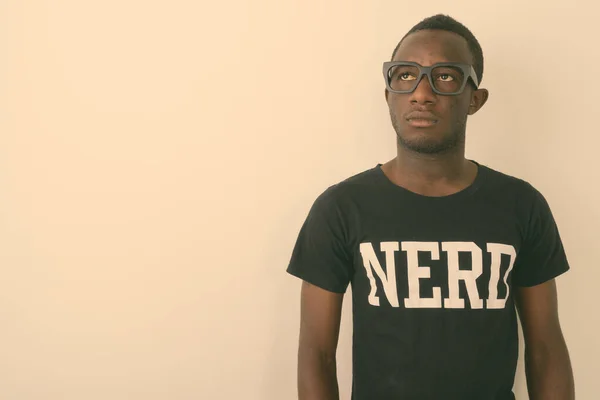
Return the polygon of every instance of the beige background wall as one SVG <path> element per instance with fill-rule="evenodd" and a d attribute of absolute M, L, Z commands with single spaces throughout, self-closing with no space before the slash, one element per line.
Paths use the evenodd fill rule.
<path fill-rule="evenodd" d="M 426 2 L 314 0 L 154 1 L 3 0 L 0 4 L 0 390 L 0 399 L 17 400 L 293 399 L 295 395 L 295 363 L 299 312 L 298 281 L 284 273 L 298 231 L 314 198 L 329 185 L 394 156 L 394 137 L 384 101 L 381 67 L 404 32 L 424 17 L 440 12 L 451 14 L 472 29 L 483 46 L 486 62 L 483 85 L 491 91 L 490 102 L 468 123 L 468 156 L 497 169 L 529 180 L 546 195 L 558 221 L 573 269 L 559 281 L 561 319 L 572 356 L 579 400 L 595 399 L 599 390 L 597 377 L 600 354 L 598 296 L 598 228 L 600 221 L 598 98 L 600 91 L 597 7 L 593 1 L 430 1 Z M 350 309 L 345 307 L 339 357 L 342 398 L 348 399 L 350 379 Z M 526 399 L 522 366 L 516 384 L 518 399 Z"/>

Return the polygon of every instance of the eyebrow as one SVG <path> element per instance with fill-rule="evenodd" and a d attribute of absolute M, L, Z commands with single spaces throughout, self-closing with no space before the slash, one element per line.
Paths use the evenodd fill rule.
<path fill-rule="evenodd" d="M 401 59 L 395 60 L 397 59 L 391 61 L 394 62 L 412 62 L 420 64 L 422 66 L 429 66 L 441 63 L 457 63 L 471 65 L 471 63 L 469 62 L 452 60 L 448 59 L 444 59 L 427 65 L 419 63 L 418 61 L 407 59 Z"/>

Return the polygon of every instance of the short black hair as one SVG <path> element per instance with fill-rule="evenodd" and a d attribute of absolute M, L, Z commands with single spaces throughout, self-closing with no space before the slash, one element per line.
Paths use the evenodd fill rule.
<path fill-rule="evenodd" d="M 478 41 L 471 31 L 464 25 L 448 15 L 438 14 L 423 20 L 413 27 L 399 42 L 393 52 L 391 60 L 393 60 L 398 49 L 405 38 L 411 34 L 423 30 L 442 30 L 452 32 L 458 34 L 466 40 L 470 51 L 473 57 L 473 66 L 480 84 L 483 77 L 484 58 L 482 49 Z"/>

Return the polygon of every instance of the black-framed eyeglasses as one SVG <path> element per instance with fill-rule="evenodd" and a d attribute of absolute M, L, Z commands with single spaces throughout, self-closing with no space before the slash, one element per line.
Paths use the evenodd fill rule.
<path fill-rule="evenodd" d="M 383 63 L 383 72 L 388 91 L 395 93 L 404 94 L 412 93 L 416 88 L 425 74 L 434 93 L 442 95 L 458 95 L 463 92 L 470 77 L 476 89 L 479 85 L 476 73 L 472 65 L 459 63 L 437 63 L 431 66 L 422 66 L 418 63 L 405 61 L 389 61 Z"/>

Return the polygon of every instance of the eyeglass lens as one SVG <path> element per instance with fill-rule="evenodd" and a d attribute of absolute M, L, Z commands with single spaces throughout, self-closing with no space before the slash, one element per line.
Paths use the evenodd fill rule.
<path fill-rule="evenodd" d="M 464 73 L 461 68 L 450 66 L 441 66 L 434 68 L 431 72 L 431 79 L 435 89 L 442 93 L 451 93 L 458 92 L 462 86 L 465 79 Z M 420 74 L 420 69 L 412 65 L 397 65 L 390 68 L 387 74 L 390 86 L 392 90 L 404 92 L 411 92 L 417 85 Z"/>

